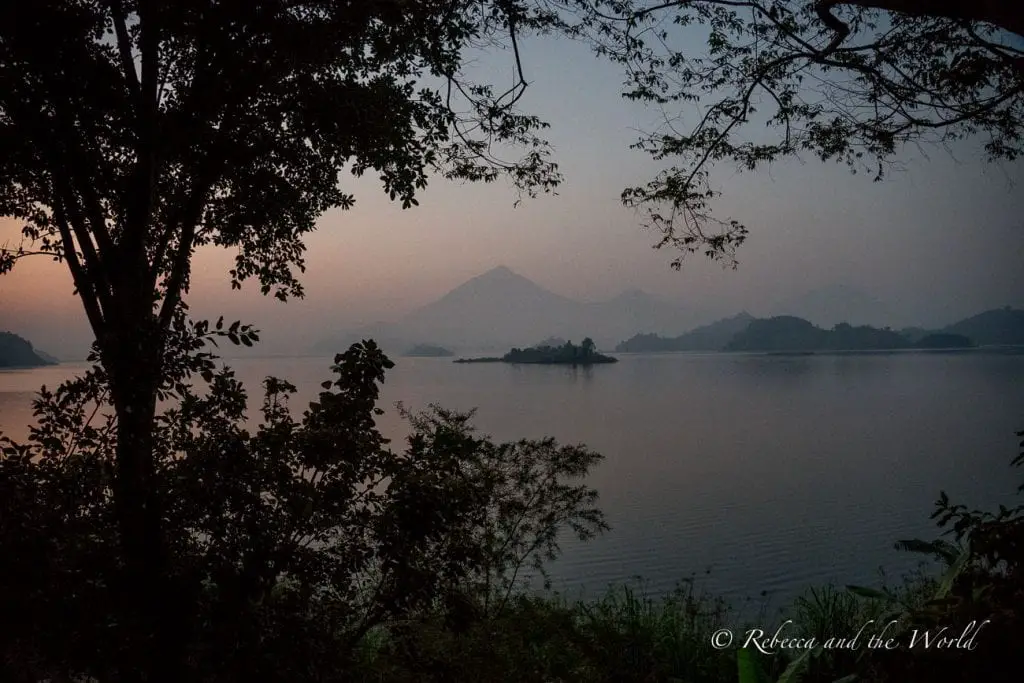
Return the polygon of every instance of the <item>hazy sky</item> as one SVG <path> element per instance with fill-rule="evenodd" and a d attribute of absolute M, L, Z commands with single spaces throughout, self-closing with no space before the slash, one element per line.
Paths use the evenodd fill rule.
<path fill-rule="evenodd" d="M 954 154 L 937 149 L 905 156 L 906 170 L 878 184 L 834 164 L 788 162 L 754 174 L 736 174 L 722 167 L 719 176 L 725 194 L 716 209 L 747 223 L 752 233 L 739 254 L 739 270 L 725 270 L 694 256 L 679 273 L 667 267 L 674 253 L 650 249 L 657 237 L 640 229 L 638 217 L 618 202 L 622 187 L 645 181 L 656 168 L 644 154 L 627 149 L 638 129 L 657 119 L 656 113 L 621 99 L 618 69 L 595 59 L 584 46 L 556 40 L 534 40 L 522 46 L 529 88 L 521 106 L 553 124 L 548 132 L 566 180 L 558 196 L 527 200 L 513 210 L 514 191 L 505 185 L 457 185 L 438 179 L 420 198 L 420 206 L 406 211 L 390 203 L 368 178 L 344 183 L 356 193 L 356 208 L 325 215 L 308 241 L 307 299 L 284 304 L 262 297 L 254 286 L 232 293 L 226 278 L 233 254 L 218 249 L 197 254 L 190 303 L 199 316 L 241 318 L 264 330 L 268 351 L 294 346 L 299 352 L 325 334 L 380 320 L 390 320 L 441 295 L 473 276 L 501 263 L 559 294 L 586 300 L 608 299 L 624 289 L 634 288 L 729 315 L 743 308 L 755 314 L 769 311 L 777 302 L 821 286 L 845 283 L 875 296 L 914 322 L 935 326 L 992 306 L 1024 305 L 1024 164 L 984 165 L 979 145 L 962 145 Z M 38 257 L 21 262 L 12 274 L 0 277 L 0 327 L 28 336 L 40 348 L 67 358 L 91 338 L 65 266 Z M 16 239 L 17 225 L 0 218 L 0 243 Z M 509 55 L 500 55 L 482 64 L 511 74 Z"/>

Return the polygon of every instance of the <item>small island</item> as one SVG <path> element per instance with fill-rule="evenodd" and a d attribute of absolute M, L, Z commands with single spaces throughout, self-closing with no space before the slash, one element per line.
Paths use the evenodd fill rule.
<path fill-rule="evenodd" d="M 490 357 L 455 359 L 454 363 L 469 363 L 500 362 L 516 364 L 535 364 L 586 365 L 610 363 L 618 362 L 616 358 L 597 353 L 593 340 L 587 337 L 578 346 L 569 341 L 560 346 L 541 345 L 524 349 L 514 348 L 501 357 Z"/>
<path fill-rule="evenodd" d="M 403 354 L 404 357 L 450 357 L 455 354 L 448 349 L 437 345 L 427 344 L 417 344 Z"/>

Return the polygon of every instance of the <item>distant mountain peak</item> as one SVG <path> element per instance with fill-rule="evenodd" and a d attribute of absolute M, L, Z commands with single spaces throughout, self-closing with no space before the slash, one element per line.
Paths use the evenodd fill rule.
<path fill-rule="evenodd" d="M 558 296 L 524 276 L 513 271 L 504 265 L 500 265 L 481 274 L 473 277 L 448 292 L 441 300 L 468 294 L 478 295 L 483 294 L 489 296 L 497 294 L 503 294 L 513 296 L 521 294 L 542 292 L 551 296 Z"/>
<path fill-rule="evenodd" d="M 476 348 L 522 346 L 534 340 L 549 337 L 578 340 L 590 335 L 599 345 L 609 346 L 640 328 L 668 334 L 677 334 L 692 325 L 692 313 L 683 307 L 659 299 L 639 290 L 624 293 L 612 301 L 579 301 L 551 291 L 504 265 L 499 265 L 460 284 L 436 300 L 412 311 L 392 324 L 373 330 L 375 338 L 392 340 L 407 347 L 424 339 L 449 348 Z"/>
<path fill-rule="evenodd" d="M 474 279 L 487 278 L 507 278 L 511 277 L 518 278 L 524 277 L 504 265 L 499 265 L 483 273 Z"/>

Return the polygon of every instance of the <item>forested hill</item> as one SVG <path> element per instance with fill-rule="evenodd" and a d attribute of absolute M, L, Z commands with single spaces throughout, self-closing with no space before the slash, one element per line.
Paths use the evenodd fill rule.
<path fill-rule="evenodd" d="M 980 346 L 1005 345 L 1024 345 L 1024 310 L 1007 307 L 989 310 L 945 327 L 940 332 L 961 335 L 968 337 Z"/>
<path fill-rule="evenodd" d="M 803 319 L 791 316 L 779 316 L 773 318 L 754 320 L 746 329 L 735 336 L 724 349 L 728 351 L 838 351 L 918 349 L 951 349 L 971 347 L 975 345 L 971 339 L 962 335 L 947 333 L 930 334 L 914 341 L 895 331 L 867 326 L 854 326 L 844 323 L 838 324 L 830 330 L 822 329 Z"/>
<path fill-rule="evenodd" d="M 1024 310 L 1007 307 L 989 310 L 934 330 L 917 327 L 904 328 L 898 331 L 865 325 L 855 326 L 843 322 L 830 329 L 821 328 L 801 317 L 784 315 L 767 318 L 756 318 L 745 312 L 695 329 L 678 337 L 666 337 L 655 334 L 638 334 L 616 345 L 616 352 L 723 351 L 809 351 L 907 349 L 946 349 L 979 346 L 1024 346 Z"/>
<path fill-rule="evenodd" d="M 50 360 L 45 358 L 32 348 L 32 344 L 27 340 L 13 333 L 0 331 L 0 367 L 33 367 L 55 364 Z"/>
<path fill-rule="evenodd" d="M 614 351 L 621 352 L 693 351 L 714 351 L 721 350 L 732 340 L 734 336 L 745 329 L 755 318 L 748 313 L 743 312 L 732 317 L 723 319 L 694 329 L 688 333 L 675 337 L 664 337 L 654 334 L 639 334 L 617 345 Z"/>
<path fill-rule="evenodd" d="M 803 319 L 791 316 L 778 316 L 772 318 L 755 320 L 742 332 L 736 335 L 724 348 L 729 351 L 795 351 L 900 349 L 910 347 L 910 342 L 897 332 L 865 326 L 854 327 L 845 323 L 837 325 L 833 330 L 822 329 Z"/>

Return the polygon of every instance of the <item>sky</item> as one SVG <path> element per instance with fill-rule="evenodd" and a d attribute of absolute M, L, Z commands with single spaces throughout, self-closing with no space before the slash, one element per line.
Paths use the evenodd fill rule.
<path fill-rule="evenodd" d="M 410 211 L 390 202 L 370 178 L 346 178 L 342 185 L 357 196 L 355 209 L 325 213 L 307 242 L 306 299 L 284 303 L 262 296 L 254 284 L 233 292 L 227 281 L 233 253 L 210 248 L 196 254 L 190 303 L 196 316 L 249 321 L 262 331 L 267 352 L 301 351 L 325 336 L 375 322 L 396 319 L 492 267 L 504 265 L 556 293 L 582 300 L 606 300 L 627 289 L 640 289 L 668 300 L 729 315 L 742 310 L 764 315 L 779 303 L 819 287 L 845 285 L 866 292 L 900 312 L 907 324 L 939 326 L 991 307 L 1024 306 L 1024 163 L 984 164 L 979 143 L 959 145 L 955 150 L 929 149 L 901 155 L 902 169 L 879 184 L 833 163 L 788 161 L 750 174 L 719 168 L 720 198 L 715 213 L 744 221 L 752 232 L 739 253 L 739 269 L 729 270 L 696 256 L 686 260 L 680 273 L 669 268 L 674 252 L 653 250 L 656 235 L 642 230 L 640 216 L 619 203 L 622 188 L 644 182 L 658 169 L 644 153 L 628 149 L 640 130 L 657 120 L 657 113 L 621 99 L 621 76 L 617 68 L 594 58 L 585 46 L 552 39 L 534 39 L 521 45 L 528 87 L 520 106 L 552 124 L 548 133 L 565 179 L 557 195 L 525 200 L 515 209 L 516 192 L 506 184 L 477 185 L 435 180 Z M 80 358 L 92 338 L 64 265 L 33 257 L 0 278 L 0 327 L 29 338 L 38 347 L 62 358 Z M 511 55 L 483 58 L 477 69 L 511 80 Z M 0 218 L 0 243 L 17 241 L 18 224 Z"/>

